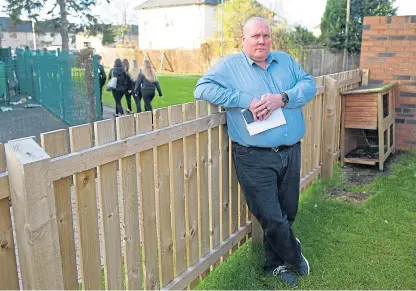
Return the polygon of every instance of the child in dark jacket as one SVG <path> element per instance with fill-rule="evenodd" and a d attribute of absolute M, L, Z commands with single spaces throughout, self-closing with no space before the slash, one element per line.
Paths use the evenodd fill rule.
<path fill-rule="evenodd" d="M 116 111 L 115 115 L 116 117 L 124 114 L 124 112 L 121 104 L 121 100 L 126 91 L 128 87 L 128 81 L 126 72 L 120 59 L 116 59 L 114 65 L 113 69 L 110 71 L 109 76 L 110 81 L 112 77 L 116 77 L 117 81 L 116 88 L 112 90 L 112 93 L 115 100 L 116 106 Z"/>
<path fill-rule="evenodd" d="M 98 65 L 98 69 L 100 88 L 100 94 L 101 110 L 101 114 L 103 114 L 103 107 L 102 96 L 103 86 L 105 85 L 107 78 L 106 80 L 106 76 L 104 68 L 102 64 L 101 63 L 102 57 L 99 55 L 97 55 Z"/>
<path fill-rule="evenodd" d="M 155 89 L 157 89 L 159 96 L 162 97 L 162 91 L 155 72 L 149 60 L 145 60 L 141 69 L 138 75 L 134 90 L 134 94 L 136 95 L 139 100 L 138 105 L 142 97 L 144 99 L 145 107 L 145 111 L 152 111 L 151 103 L 155 95 Z M 138 113 L 142 109 L 138 107 Z M 137 105 L 137 100 L 136 103 Z"/>
<path fill-rule="evenodd" d="M 129 71 L 129 62 L 127 59 L 123 59 L 122 63 L 126 73 L 127 79 L 127 89 L 125 93 L 128 109 L 126 109 L 126 112 L 130 114 L 133 113 L 132 108 L 131 99 L 132 93 L 134 96 L 133 92 L 135 84 L 134 80 L 132 79 L 130 74 Z M 136 107 L 139 108 L 137 104 L 137 99 L 133 96 L 135 100 L 136 104 Z"/>

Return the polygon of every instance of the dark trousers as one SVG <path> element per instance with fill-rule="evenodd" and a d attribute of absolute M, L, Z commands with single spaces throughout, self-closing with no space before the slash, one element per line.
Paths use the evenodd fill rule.
<path fill-rule="evenodd" d="M 250 147 L 245 147 L 233 142 L 233 160 L 236 170 L 236 174 L 246 198 L 247 204 L 252 214 L 257 218 L 263 229 L 264 233 L 264 240 L 263 242 L 266 260 L 265 265 L 265 269 L 273 269 L 284 264 L 285 262 L 294 265 L 301 261 L 301 246 L 297 241 L 291 226 L 295 219 L 298 210 L 300 177 L 301 152 L 300 143 L 280 149 L 276 152 L 269 149 L 261 149 Z"/>
<path fill-rule="evenodd" d="M 142 90 L 142 94 L 145 106 L 145 111 L 152 111 L 152 108 L 151 103 L 155 95 L 155 91 L 154 89 L 150 90 L 144 89 L 146 90 Z"/>
<path fill-rule="evenodd" d="M 141 112 L 141 99 L 142 97 L 138 95 L 134 94 L 133 94 L 126 92 L 125 95 L 128 107 L 129 110 L 132 111 L 131 97 L 133 96 L 134 100 L 136 104 L 136 106 L 137 112 Z"/>
<path fill-rule="evenodd" d="M 101 86 L 100 89 L 100 99 L 101 111 L 101 115 L 102 117 L 104 113 L 103 112 L 103 105 L 102 98 L 103 86 Z"/>
<path fill-rule="evenodd" d="M 121 91 L 113 90 L 112 93 L 115 100 L 116 106 L 116 114 L 120 114 L 119 113 L 123 115 L 124 113 L 121 103 L 121 100 L 124 94 L 124 91 Z"/>

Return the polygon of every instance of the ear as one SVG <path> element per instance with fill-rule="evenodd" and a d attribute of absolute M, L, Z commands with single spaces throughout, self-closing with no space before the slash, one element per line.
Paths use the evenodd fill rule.
<path fill-rule="evenodd" d="M 241 34 L 241 42 L 244 47 L 245 38 L 244 34 Z"/>

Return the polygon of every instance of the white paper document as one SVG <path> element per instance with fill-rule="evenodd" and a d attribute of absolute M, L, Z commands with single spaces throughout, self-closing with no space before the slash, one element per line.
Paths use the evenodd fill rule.
<path fill-rule="evenodd" d="M 243 118 L 249 132 L 250 136 L 263 132 L 272 128 L 273 128 L 286 124 L 286 121 L 281 108 L 278 108 L 265 120 L 262 121 L 258 120 L 251 123 L 247 124 L 246 120 Z M 242 111 L 242 112 L 246 109 L 243 109 Z"/>

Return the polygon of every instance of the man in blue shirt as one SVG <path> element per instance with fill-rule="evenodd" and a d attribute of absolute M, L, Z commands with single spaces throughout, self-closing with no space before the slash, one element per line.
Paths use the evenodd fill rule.
<path fill-rule="evenodd" d="M 301 276 L 309 274 L 309 264 L 302 254 L 300 242 L 295 236 L 291 226 L 295 219 L 298 209 L 300 177 L 301 153 L 300 141 L 305 131 L 304 121 L 301 108 L 316 95 L 316 87 L 313 77 L 305 72 L 288 54 L 278 51 L 270 51 L 271 43 L 270 26 L 264 18 L 253 17 L 244 25 L 242 38 L 243 52 L 227 56 L 214 65 L 198 82 L 194 92 L 195 98 L 206 100 L 211 103 L 225 107 L 227 118 L 228 132 L 233 144 L 232 151 L 237 177 L 244 192 L 249 209 L 259 221 L 264 231 L 264 248 L 266 257 L 265 270 L 271 271 L 283 281 L 293 286 L 297 284 L 296 277 L 287 268 L 285 264 L 292 266 L 294 271 Z M 278 108 L 282 108 L 283 114 L 286 120 L 286 124 L 250 136 L 241 109 L 249 109 L 255 122 L 266 119 Z"/>

